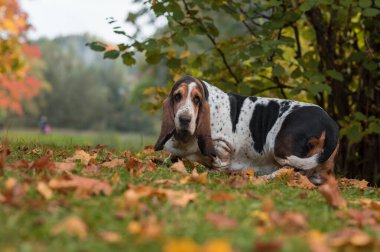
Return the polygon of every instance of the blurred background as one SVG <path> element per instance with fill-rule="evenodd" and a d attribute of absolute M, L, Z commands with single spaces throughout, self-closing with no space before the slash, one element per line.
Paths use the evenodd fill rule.
<path fill-rule="evenodd" d="M 152 144 L 154 136 L 159 127 L 158 116 L 140 109 L 142 103 L 144 87 L 148 85 L 164 85 L 167 77 L 164 69 L 153 69 L 140 59 L 135 66 L 127 67 L 120 61 L 104 59 L 102 55 L 85 45 L 90 42 L 100 40 L 105 43 L 116 44 L 126 40 L 114 33 L 108 19 L 111 17 L 119 19 L 122 25 L 128 13 L 137 7 L 131 1 L 109 0 L 111 1 L 93 0 L 76 1 L 72 0 L 20 0 L 18 1 L 3 1 L 2 8 L 7 8 L 8 16 L 2 27 L 12 41 L 6 45 L 2 42 L 3 53 L 7 50 L 7 55 L 14 55 L 7 60 L 3 58 L 0 62 L 8 65 L 9 69 L 2 72 L 11 75 L 7 81 L 12 82 L 7 86 L 2 82 L 2 95 L 8 97 L 8 103 L 3 100 L 0 106 L 0 121 L 2 128 L 2 134 L 21 141 L 31 141 L 51 143 L 106 144 L 116 148 L 140 148 L 145 144 Z M 164 22 L 160 24 L 144 24 L 144 36 L 152 35 Z M 50 128 L 44 133 L 43 124 L 47 124 Z M 17 81 L 18 87 L 11 90 Z"/>
<path fill-rule="evenodd" d="M 347 177 L 364 178 L 374 184 L 380 181 L 380 0 L 301 0 L 261 0 L 257 1 L 237 0 L 80 0 L 0 0 L 0 120 L 4 135 L 16 139 L 33 139 L 39 142 L 49 141 L 60 144 L 65 143 L 106 144 L 119 148 L 140 148 L 145 144 L 152 144 L 160 126 L 159 110 L 174 81 L 186 74 L 201 78 L 226 91 L 231 91 L 246 95 L 255 95 L 298 100 L 317 104 L 326 110 L 340 126 L 340 148 L 336 168 L 337 173 Z"/>

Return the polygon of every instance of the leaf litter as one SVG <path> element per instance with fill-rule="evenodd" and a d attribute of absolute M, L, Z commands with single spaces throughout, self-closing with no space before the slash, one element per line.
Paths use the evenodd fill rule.
<path fill-rule="evenodd" d="M 379 241 L 364 230 L 380 231 L 380 201 L 363 197 L 348 202 L 342 197 L 341 190 L 355 188 L 363 191 L 372 190 L 367 181 L 342 178 L 337 179 L 330 177 L 324 185 L 316 187 L 303 175 L 288 167 L 279 170 L 274 178 L 255 177 L 254 168 L 216 176 L 208 174 L 201 165 L 196 163 L 179 161 L 167 168 L 174 172 L 168 177 L 154 177 L 147 180 L 144 176 L 159 171 L 157 164 L 163 164 L 167 154 L 154 152 L 151 146 L 134 154 L 129 151 L 114 153 L 107 151 L 105 147 L 99 147 L 95 149 L 78 149 L 69 157 L 70 150 L 57 151 L 39 148 L 21 148 L 22 154 L 17 154 L 18 159 L 8 164 L 8 160 L 16 155 L 4 144 L 0 150 L 0 177 L 9 172 L 18 172 L 19 177 L 9 177 L 0 184 L 0 204 L 20 207 L 33 201 L 27 199 L 31 190 L 36 190 L 41 201 L 46 203 L 52 213 L 61 204 L 67 205 L 70 197 L 88 198 L 93 197 L 113 197 L 117 208 L 114 214 L 116 220 L 129 220 L 126 225 L 126 232 L 130 235 L 137 237 L 140 242 L 155 240 L 163 242 L 163 251 L 236 251 L 227 236 L 221 239 L 209 239 L 201 244 L 189 238 L 167 237 L 165 228 L 174 224 L 166 223 L 166 217 L 156 215 L 155 210 L 161 207 L 168 207 L 175 215 L 186 209 L 197 209 L 205 199 L 218 205 L 221 211 L 209 210 L 199 217 L 216 229 L 233 232 L 239 229 L 241 224 L 238 219 L 233 218 L 225 208 L 228 204 L 235 204 L 235 200 L 244 199 L 253 204 L 261 203 L 261 208 L 255 208 L 248 213 L 246 218 L 257 234 L 271 234 L 275 232 L 282 232 L 282 237 L 269 240 L 258 239 L 252 243 L 252 251 L 268 250 L 280 250 L 285 246 L 287 237 L 303 236 L 312 251 L 325 252 L 350 248 L 356 250 L 379 247 Z M 278 181 L 286 186 L 301 189 L 299 196 L 309 200 L 309 192 L 319 191 L 327 204 L 336 209 L 335 217 L 345 222 L 342 227 L 334 231 L 325 233 L 310 226 L 308 215 L 293 209 L 278 210 L 274 199 L 284 198 L 285 194 L 276 188 L 268 195 L 261 195 L 247 188 L 271 186 L 273 180 Z M 124 238 L 121 233 L 105 229 L 94 230 L 78 215 L 69 215 L 54 224 L 51 228 L 51 234 L 55 236 L 66 234 L 82 241 L 89 239 L 89 234 L 93 232 L 104 243 L 122 243 Z M 212 188 L 222 185 L 234 189 L 234 193 L 221 191 Z M 120 169 L 128 172 L 130 180 L 126 181 L 119 176 Z M 102 175 L 105 170 L 109 175 L 106 180 Z M 27 155 L 33 155 L 34 160 L 30 162 Z"/>

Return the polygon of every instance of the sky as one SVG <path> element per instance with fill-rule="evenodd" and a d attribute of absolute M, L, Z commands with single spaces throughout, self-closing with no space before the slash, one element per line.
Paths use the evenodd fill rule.
<path fill-rule="evenodd" d="M 132 3 L 132 0 L 20 0 L 21 8 L 28 13 L 30 22 L 34 28 L 28 35 L 32 40 L 43 37 L 53 38 L 62 35 L 90 33 L 113 43 L 118 43 L 125 42 L 126 38 L 121 35 L 114 34 L 112 28 L 116 24 L 110 25 L 106 20 L 107 17 L 112 17 L 118 20 L 118 25 L 122 26 L 127 31 L 132 28 L 127 26 L 125 22 L 128 12 L 137 10 L 138 6 Z M 147 36 L 152 35 L 156 28 L 149 26 L 144 26 L 144 33 Z"/>

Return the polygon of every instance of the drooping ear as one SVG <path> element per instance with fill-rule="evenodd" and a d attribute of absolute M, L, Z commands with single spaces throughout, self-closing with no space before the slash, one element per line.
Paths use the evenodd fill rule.
<path fill-rule="evenodd" d="M 170 98 L 166 98 L 163 103 L 163 112 L 161 130 L 159 137 L 154 147 L 154 151 L 162 150 L 165 144 L 173 135 L 175 131 L 174 114 L 172 106 L 170 100 Z"/>
<path fill-rule="evenodd" d="M 208 103 L 204 98 L 203 100 L 198 113 L 197 124 L 196 133 L 198 145 L 200 150 L 203 155 L 211 157 L 215 157 L 216 156 L 216 152 L 212 141 L 211 135 L 210 114 L 210 108 Z"/>

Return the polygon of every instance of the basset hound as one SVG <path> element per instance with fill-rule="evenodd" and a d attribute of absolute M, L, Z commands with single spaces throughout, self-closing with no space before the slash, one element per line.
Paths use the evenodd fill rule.
<path fill-rule="evenodd" d="M 226 93 L 214 86 L 202 80 L 189 76 L 185 76 L 176 82 L 173 86 L 169 96 L 163 103 L 163 117 L 160 135 L 155 145 L 155 151 L 164 149 L 170 152 L 172 158 L 181 158 L 199 162 L 210 168 L 221 170 L 236 171 L 253 167 L 257 175 L 271 175 L 284 166 L 290 166 L 308 177 L 311 182 L 318 185 L 323 183 L 326 176 L 332 174 L 334 166 L 334 159 L 337 153 L 339 133 L 337 124 L 322 108 L 313 104 L 289 100 L 251 96 L 246 97 L 233 93 Z"/>

